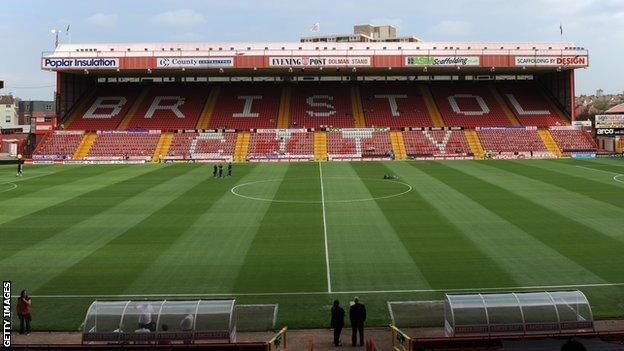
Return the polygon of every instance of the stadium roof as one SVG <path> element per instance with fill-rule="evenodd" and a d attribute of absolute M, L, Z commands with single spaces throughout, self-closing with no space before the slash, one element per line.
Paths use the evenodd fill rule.
<path fill-rule="evenodd" d="M 612 114 L 615 114 L 624 113 L 624 103 L 621 103 L 611 108 L 604 113 Z"/>
<path fill-rule="evenodd" d="M 432 50 L 447 51 L 451 50 L 468 51 L 510 51 L 524 54 L 533 53 L 537 50 L 543 53 L 561 53 L 561 51 L 572 51 L 586 54 L 586 49 L 582 47 L 576 47 L 573 43 L 567 42 L 535 43 L 529 42 L 458 42 L 454 41 L 444 42 L 424 42 L 419 42 L 221 42 L 187 43 L 166 42 L 154 43 L 95 43 L 73 44 L 60 44 L 52 54 L 57 55 L 69 52 L 82 53 L 105 52 L 109 53 L 130 52 L 139 56 L 141 52 L 194 51 L 211 51 L 225 55 L 229 54 L 233 51 L 243 54 L 247 51 L 299 50 L 303 51 L 350 50 L 384 50 L 388 51 L 399 50 Z"/>
<path fill-rule="evenodd" d="M 482 74 L 497 73 L 521 73 L 525 70 L 558 71 L 587 67 L 589 63 L 588 51 L 571 43 L 469 42 L 238 42 L 182 43 L 105 43 L 61 44 L 52 52 L 42 53 L 41 69 L 53 71 L 75 71 L 107 73 L 115 75 L 134 74 L 138 72 L 176 74 L 186 74 L 190 71 L 205 74 L 269 75 L 296 69 L 322 68 L 337 68 L 324 71 L 323 75 L 337 74 L 341 67 L 365 74 L 387 74 L 388 70 L 393 70 L 393 75 L 413 74 L 417 72 L 448 74 L 460 70 L 464 73 Z"/>

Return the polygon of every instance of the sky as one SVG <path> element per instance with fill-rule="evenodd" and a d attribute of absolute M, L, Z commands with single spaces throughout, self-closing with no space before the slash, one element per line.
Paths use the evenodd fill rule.
<path fill-rule="evenodd" d="M 315 0 L 311 1 L 297 0 L 175 0 L 116 0 L 96 1 L 74 0 L 21 0 L 4 2 L 0 14 L 0 80 L 5 80 L 5 88 L 0 93 L 11 92 L 22 99 L 53 99 L 54 74 L 40 71 L 41 52 L 53 50 L 54 40 L 51 29 L 64 30 L 70 24 L 70 35 L 60 35 L 60 42 L 84 43 L 117 42 L 148 42 L 297 41 L 302 36 L 311 35 L 309 28 L 313 23 L 320 22 L 320 35 L 351 33 L 353 24 L 371 23 L 396 25 L 399 35 L 414 35 L 426 41 L 482 41 L 547 42 L 566 41 L 589 50 L 590 68 L 577 70 L 577 94 L 590 94 L 601 88 L 608 93 L 624 92 L 624 0 L 406 0 Z M 560 23 L 564 33 L 560 34 Z"/>

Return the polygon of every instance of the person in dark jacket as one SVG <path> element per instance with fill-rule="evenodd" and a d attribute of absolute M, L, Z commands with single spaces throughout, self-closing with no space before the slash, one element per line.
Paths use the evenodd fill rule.
<path fill-rule="evenodd" d="M 28 335 L 31 331 L 31 314 L 32 306 L 31 299 L 26 290 L 22 290 L 20 296 L 17 301 L 17 314 L 20 321 L 20 329 L 19 333 L 22 334 L 26 333 Z"/>
<path fill-rule="evenodd" d="M 360 346 L 364 346 L 364 334 L 363 336 L 364 323 L 366 319 L 366 310 L 364 305 L 360 301 L 358 297 L 355 297 L 353 303 L 350 308 L 350 319 L 352 330 L 352 346 L 356 346 L 357 335 L 359 332 L 359 340 Z"/>
<path fill-rule="evenodd" d="M 213 178 L 216 178 L 218 174 L 218 167 L 215 163 L 213 166 Z"/>
<path fill-rule="evenodd" d="M 340 305 L 339 300 L 334 300 L 332 309 L 331 310 L 331 327 L 334 331 L 334 342 L 333 340 L 335 346 L 341 346 L 340 338 L 341 332 L 344 326 L 344 321 L 345 313 L 344 309 Z"/>
<path fill-rule="evenodd" d="M 232 166 L 231 161 L 229 164 L 228 162 L 227 170 L 227 174 L 228 176 L 232 176 Z"/>
<path fill-rule="evenodd" d="M 223 178 L 223 164 L 220 163 L 218 166 L 218 176 L 219 178 Z"/>

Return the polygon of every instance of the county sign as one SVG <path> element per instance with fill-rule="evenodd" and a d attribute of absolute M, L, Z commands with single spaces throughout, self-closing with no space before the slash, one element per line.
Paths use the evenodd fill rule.
<path fill-rule="evenodd" d="M 234 59 L 231 57 L 162 57 L 157 59 L 157 68 L 209 68 L 230 67 L 234 67 Z"/>
<path fill-rule="evenodd" d="M 405 58 L 405 65 L 408 66 L 480 66 L 480 60 L 478 56 L 409 56 Z"/>

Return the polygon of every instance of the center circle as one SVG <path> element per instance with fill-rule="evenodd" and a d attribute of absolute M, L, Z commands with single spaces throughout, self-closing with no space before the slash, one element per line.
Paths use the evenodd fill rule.
<path fill-rule="evenodd" d="M 0 183 L 0 193 L 7 192 L 15 189 L 18 187 L 17 184 L 16 184 L 12 182 L 3 182 L 5 183 Z"/>
<path fill-rule="evenodd" d="M 303 204 L 328 203 L 346 203 L 370 201 L 392 198 L 404 195 L 412 191 L 412 186 L 404 182 L 396 180 L 369 178 L 343 177 L 323 177 L 323 190 L 318 178 L 294 178 L 259 180 L 236 185 L 230 190 L 233 195 L 251 200 L 280 203 L 299 203 Z M 286 192 L 290 189 L 295 198 L 274 198 L 270 196 L 276 193 L 278 187 L 286 187 Z M 353 194 L 358 192 L 365 193 L 362 197 Z M 360 188 L 364 187 L 366 191 Z"/>

